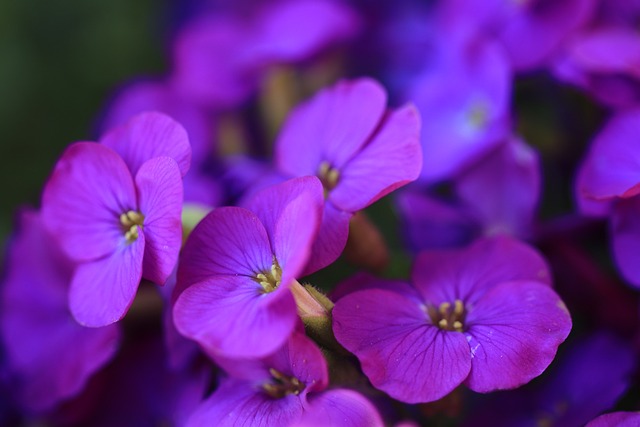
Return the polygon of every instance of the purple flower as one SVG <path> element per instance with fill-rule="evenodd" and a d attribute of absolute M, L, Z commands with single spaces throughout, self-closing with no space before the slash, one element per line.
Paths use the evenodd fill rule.
<path fill-rule="evenodd" d="M 605 414 L 598 417 L 587 423 L 586 427 L 636 427 L 640 422 L 640 412 L 612 412 L 614 413 Z"/>
<path fill-rule="evenodd" d="M 334 332 L 339 342 L 358 357 L 363 370 L 373 385 L 399 400 L 410 403 L 433 401 L 443 397 L 463 382 L 474 391 L 485 392 L 518 387 L 542 373 L 552 360 L 560 343 L 566 338 L 571 327 L 571 319 L 565 306 L 549 285 L 549 272 L 542 258 L 528 246 L 506 237 L 479 241 L 467 249 L 455 251 L 425 252 L 418 255 L 412 273 L 413 285 L 395 286 L 374 284 L 371 289 L 352 292 L 338 300 L 333 310 Z"/>
<path fill-rule="evenodd" d="M 532 237 L 535 214 L 540 196 L 541 177 L 539 159 L 536 151 L 518 138 L 511 137 L 478 161 L 463 170 L 453 181 L 453 191 L 455 198 L 451 203 L 446 203 L 428 195 L 424 190 L 408 189 L 398 195 L 397 199 L 399 210 L 404 219 L 406 239 L 414 250 L 419 250 L 466 245 L 477 236 L 490 236 L 504 234 L 524 239 Z"/>
<path fill-rule="evenodd" d="M 215 425 L 220 426 L 232 426 L 243 425 L 297 427 L 318 425 L 329 426 L 378 427 L 383 425 L 381 418 L 371 403 L 357 393 L 349 390 L 339 389 L 325 391 L 329 380 L 327 366 L 321 352 L 309 338 L 295 331 L 288 341 L 272 355 L 253 361 L 246 361 L 218 359 L 218 363 L 228 372 L 229 377 L 221 379 L 219 388 L 200 406 L 189 420 L 187 426 L 191 427 Z"/>
<path fill-rule="evenodd" d="M 365 78 L 351 81 L 342 81 L 327 89 L 322 90 L 311 99 L 297 107 L 289 116 L 280 133 L 275 145 L 275 160 L 278 170 L 285 175 L 294 176 L 316 175 L 321 179 L 325 192 L 326 202 L 321 230 L 314 246 L 314 255 L 306 268 L 306 272 L 313 272 L 333 262 L 344 249 L 348 233 L 349 220 L 353 213 L 362 209 L 394 190 L 416 179 L 420 173 L 422 156 L 419 141 L 420 118 L 414 107 L 408 105 L 395 110 L 387 110 L 387 96 L 383 87 L 373 80 Z"/>
<path fill-rule="evenodd" d="M 204 218 L 191 234 L 184 248 L 178 272 L 177 299 L 174 308 L 174 319 L 179 332 L 196 341 L 211 354 L 220 354 L 230 357 L 259 357 L 271 353 L 281 346 L 291 334 L 297 321 L 296 304 L 290 288 L 307 261 L 322 215 L 322 185 L 316 177 L 306 177 L 290 180 L 263 190 L 254 197 L 247 209 L 236 207 L 217 208 Z"/>
<path fill-rule="evenodd" d="M 119 329 L 114 325 L 98 329 L 85 328 L 77 324 L 70 315 L 67 298 L 69 285 L 72 277 L 73 265 L 64 255 L 57 244 L 44 230 L 40 215 L 32 211 L 23 211 L 20 215 L 19 229 L 9 247 L 7 262 L 7 275 L 3 282 L 0 303 L 0 333 L 6 355 L 11 384 L 12 394 L 23 408 L 36 412 L 51 410 L 55 405 L 80 393 L 89 378 L 111 359 L 117 349 L 119 341 Z"/>
<path fill-rule="evenodd" d="M 146 113 L 135 117 L 125 125 L 114 129 L 101 139 L 101 144 L 81 142 L 72 145 L 64 152 L 46 186 L 42 197 L 42 216 L 47 228 L 59 242 L 65 252 L 77 265 L 72 278 L 69 296 L 70 309 L 77 321 L 85 326 L 103 326 L 121 319 L 126 313 L 133 300 L 142 277 L 160 285 L 166 281 L 176 263 L 181 243 L 182 178 L 189 168 L 191 153 L 186 133 L 178 123 L 160 113 Z"/>
<path fill-rule="evenodd" d="M 271 3 L 250 14 L 221 13 L 202 16 L 187 25 L 179 35 L 174 48 L 174 71 L 170 83 L 179 92 L 197 104 L 215 108 L 229 108 L 245 101 L 258 86 L 267 69 L 271 65 L 300 62 L 311 57 L 322 49 L 338 41 L 350 38 L 358 31 L 359 21 L 352 11 L 340 3 L 328 0 L 284 0 Z"/>
<path fill-rule="evenodd" d="M 611 236 L 614 258 L 623 277 L 636 287 L 640 285 L 640 266 L 637 262 L 636 255 L 640 249 L 640 223 L 639 219 L 640 205 L 640 149 L 633 136 L 640 131 L 640 109 L 622 111 L 612 117 L 595 138 L 580 169 L 576 185 L 576 195 L 582 212 L 589 215 L 610 216 Z"/>

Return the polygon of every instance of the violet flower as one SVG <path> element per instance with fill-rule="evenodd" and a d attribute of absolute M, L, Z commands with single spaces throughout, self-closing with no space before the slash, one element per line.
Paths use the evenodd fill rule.
<path fill-rule="evenodd" d="M 257 194 L 246 209 L 238 207 L 217 208 L 205 217 L 192 232 L 184 248 L 178 272 L 177 299 L 174 308 L 175 323 L 179 332 L 196 341 L 210 354 L 221 354 L 227 357 L 259 357 L 271 353 L 281 346 L 292 333 L 297 320 L 296 304 L 291 289 L 296 277 L 300 274 L 308 258 L 322 215 L 322 185 L 315 176 L 290 180 L 263 190 Z"/>
<path fill-rule="evenodd" d="M 640 266 L 637 262 L 636 254 L 640 248 L 640 223 L 639 219 L 640 205 L 640 148 L 633 137 L 640 129 L 640 108 L 620 112 L 612 117 L 600 132 L 595 137 L 579 172 L 576 187 L 576 194 L 581 211 L 588 215 L 610 217 L 610 233 L 614 258 L 622 276 L 636 287 L 640 286 Z"/>
<path fill-rule="evenodd" d="M 478 393 L 517 387 L 540 375 L 553 359 L 559 345 L 567 336 L 571 327 L 571 319 L 565 306 L 549 285 L 549 272 L 542 258 L 528 246 L 507 238 L 479 240 L 467 249 L 455 251 L 425 252 L 418 255 L 412 273 L 413 285 L 400 286 L 395 289 L 376 285 L 371 289 L 352 292 L 338 300 L 333 310 L 334 332 L 339 342 L 358 357 L 363 370 L 373 385 L 396 399 L 410 403 L 433 401 L 443 397 L 462 383 Z"/>
<path fill-rule="evenodd" d="M 7 370 L 10 377 L 12 394 L 21 406 L 29 411 L 40 413 L 51 410 L 54 406 L 79 394 L 91 376 L 108 362 L 114 355 L 118 347 L 120 334 L 118 328 L 114 325 L 98 329 L 86 328 L 77 324 L 70 315 L 67 297 L 74 265 L 63 253 L 55 241 L 46 233 L 39 214 L 30 210 L 21 212 L 18 230 L 9 247 L 7 262 L 7 276 L 3 281 L 0 302 L 0 334 L 6 355 Z"/>
<path fill-rule="evenodd" d="M 640 412 L 614 412 L 612 413 L 604 414 L 587 423 L 586 427 L 636 427 L 640 422 Z"/>
<path fill-rule="evenodd" d="M 422 156 L 419 141 L 420 118 L 414 107 L 409 105 L 393 110 L 387 110 L 387 96 L 384 88 L 372 79 L 362 78 L 350 81 L 342 81 L 331 87 L 323 90 L 291 112 L 278 137 L 275 147 L 275 160 L 278 171 L 289 176 L 317 175 L 324 186 L 326 201 L 322 225 L 313 250 L 314 254 L 306 268 L 307 273 L 315 271 L 331 263 L 340 255 L 346 243 L 350 217 L 392 191 L 416 179 L 420 173 Z"/>
<path fill-rule="evenodd" d="M 383 427 L 382 420 L 373 405 L 356 392 L 341 389 L 327 390 L 329 379 L 327 365 L 319 349 L 309 338 L 298 332 L 294 332 L 286 343 L 272 355 L 253 361 L 244 361 L 219 359 L 218 363 L 228 372 L 229 376 L 221 380 L 219 388 L 199 407 L 188 421 L 187 426 L 192 427 L 215 425 L 220 427 L 243 425 L 295 427 L 318 425 L 328 426 Z"/>
<path fill-rule="evenodd" d="M 189 168 L 191 153 L 186 132 L 177 122 L 160 113 L 146 113 L 133 118 L 126 125 L 114 129 L 101 139 L 101 143 L 79 142 L 68 147 L 58 162 L 43 192 L 42 215 L 47 228 L 59 242 L 66 254 L 77 264 L 70 287 L 69 300 L 71 312 L 79 323 L 88 326 L 103 326 L 117 321 L 125 315 L 133 300 L 142 277 L 160 285 L 166 281 L 176 263 L 181 243 L 182 178 Z"/>

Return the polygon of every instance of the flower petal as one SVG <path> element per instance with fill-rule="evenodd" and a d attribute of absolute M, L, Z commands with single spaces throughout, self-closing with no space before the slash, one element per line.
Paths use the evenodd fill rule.
<path fill-rule="evenodd" d="M 380 84 L 371 79 L 364 78 L 352 81 L 342 81 L 330 88 L 322 90 L 310 100 L 296 108 L 288 117 L 276 142 L 275 149 L 276 162 L 280 170 L 293 176 L 315 175 L 318 171 L 321 161 L 328 161 L 333 168 L 341 169 L 366 142 L 378 125 L 386 108 L 386 93 Z"/>
<path fill-rule="evenodd" d="M 614 204 L 613 213 L 611 219 L 611 239 L 613 252 L 617 267 L 624 278 L 636 287 L 640 287 L 640 267 L 637 256 L 640 249 L 640 195 L 633 198 L 625 200 L 620 200 Z"/>
<path fill-rule="evenodd" d="M 329 193 L 329 199 L 339 208 L 348 212 L 354 212 L 364 208 L 390 192 L 418 178 L 422 167 L 422 152 L 419 138 L 420 118 L 417 110 L 410 104 L 386 115 L 372 140 L 341 169 L 337 186 Z"/>
<path fill-rule="evenodd" d="M 303 275 L 307 275 L 319 270 L 331 264 L 340 256 L 344 249 L 348 240 L 350 219 L 354 214 L 339 210 L 330 203 L 325 203 L 321 224 L 311 250 L 311 254 L 305 267 Z"/>
<path fill-rule="evenodd" d="M 71 311 L 75 319 L 82 325 L 92 327 L 99 327 L 111 324 L 121 319 L 127 312 L 133 301 L 142 276 L 142 268 L 145 244 L 144 234 L 140 233 L 138 239 L 131 244 L 123 243 L 113 254 L 96 261 L 79 264 L 74 273 L 69 294 L 69 302 Z"/>
<path fill-rule="evenodd" d="M 143 275 L 146 279 L 158 284 L 164 284 L 176 265 L 182 241 L 182 222 L 181 218 L 183 193 L 182 181 L 178 166 L 172 158 L 166 157 L 157 157 L 142 164 L 135 178 L 139 196 L 139 210 L 145 216 L 143 227 L 146 245 L 144 256 Z"/>
<path fill-rule="evenodd" d="M 120 156 L 109 148 L 96 143 L 80 142 L 68 147 L 58 162 L 43 192 L 42 205 L 42 216 L 46 227 L 59 242 L 66 253 L 76 261 L 85 261 L 94 260 L 113 253 L 120 244 L 125 241 L 119 218 L 121 214 L 136 208 L 135 189 L 131 175 L 126 165 Z"/>
<path fill-rule="evenodd" d="M 132 175 L 136 174 L 143 163 L 155 157 L 164 156 L 173 158 L 178 165 L 182 176 L 186 175 L 191 163 L 191 148 L 186 130 L 177 122 L 168 116 L 158 112 L 146 112 L 137 115 L 132 118 L 124 125 L 114 128 L 101 138 L 100 142 L 118 152 L 128 165 Z"/>
<path fill-rule="evenodd" d="M 571 319 L 568 311 L 561 299 L 549 286 L 537 282 L 523 281 L 514 281 L 501 284 L 490 290 L 469 309 L 465 322 L 467 328 L 465 332 L 471 348 L 471 371 L 465 383 L 474 391 L 481 392 L 515 388 L 526 383 L 543 372 L 554 358 L 558 347 L 567 337 L 571 329 Z"/>
<path fill-rule="evenodd" d="M 360 394 L 354 391 L 345 389 L 334 389 L 313 396 L 310 400 L 310 405 L 306 410 L 301 421 L 295 424 L 296 427 L 311 427 L 315 426 L 334 427 L 383 427 L 384 424 L 380 415 L 375 407 L 370 401 Z"/>
<path fill-rule="evenodd" d="M 190 286 L 179 295 L 174 307 L 174 317 L 176 326 L 180 333 L 196 341 L 210 353 L 232 358 L 250 358 L 261 357 L 273 352 L 285 343 L 293 331 L 297 317 L 296 306 L 291 292 L 286 288 L 280 287 L 271 293 L 263 294 L 262 289 L 258 283 L 246 277 L 218 276 Z"/>
<path fill-rule="evenodd" d="M 335 335 L 339 342 L 358 357 L 364 372 L 375 387 L 404 402 L 411 403 L 434 401 L 446 395 L 459 385 L 467 376 L 471 367 L 469 348 L 463 333 L 443 331 L 432 325 L 428 316 L 415 301 L 397 293 L 378 289 L 350 293 L 338 300 L 333 310 L 333 326 Z"/>
<path fill-rule="evenodd" d="M 254 277 L 259 272 L 269 271 L 273 262 L 273 256 L 267 232 L 257 216 L 248 210 L 237 207 L 221 207 L 213 210 L 199 223 L 189 236 L 182 253 L 178 271 L 177 293 L 183 291 L 187 286 L 214 276 L 225 275 Z"/>
<path fill-rule="evenodd" d="M 472 304 L 491 288 L 503 282 L 514 280 L 529 280 L 550 284 L 551 276 L 547 264 L 538 252 L 530 246 L 511 238 L 503 237 L 478 240 L 468 248 L 461 250 L 424 252 L 417 255 L 412 273 L 413 283 L 426 300 L 436 305 L 445 302 L 451 303 L 458 298 L 466 304 Z"/>

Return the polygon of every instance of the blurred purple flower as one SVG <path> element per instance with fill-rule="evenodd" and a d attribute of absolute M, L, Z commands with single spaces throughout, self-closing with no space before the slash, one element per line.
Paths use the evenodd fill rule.
<path fill-rule="evenodd" d="M 173 72 L 170 83 L 179 93 L 197 104 L 216 109 L 221 109 L 233 107 L 246 100 L 260 83 L 267 68 L 272 65 L 304 61 L 335 42 L 351 38 L 358 31 L 359 19 L 347 6 L 331 0 L 283 0 L 264 4 L 249 14 L 233 13 L 213 13 L 199 17 L 186 25 L 175 42 Z"/>
<path fill-rule="evenodd" d="M 181 243 L 182 178 L 189 168 L 191 153 L 186 132 L 177 122 L 160 113 L 146 113 L 135 117 L 125 125 L 112 130 L 101 139 L 101 143 L 79 142 L 68 147 L 58 162 L 44 190 L 42 200 L 42 216 L 47 229 L 53 234 L 69 257 L 77 263 L 71 284 L 69 300 L 71 311 L 78 322 L 87 326 L 103 326 L 117 321 L 123 317 L 132 303 L 142 277 L 162 285 L 171 273 L 176 263 Z"/>
<path fill-rule="evenodd" d="M 301 333 L 294 332 L 285 344 L 270 356 L 252 361 L 218 359 L 218 363 L 228 372 L 229 377 L 222 379 L 219 387 L 197 410 L 189 420 L 187 426 L 191 427 L 215 425 L 221 426 L 254 425 L 296 427 L 320 425 L 325 426 L 382 427 L 383 423 L 374 406 L 356 392 L 341 389 L 327 390 L 329 379 L 326 363 L 320 351 L 313 342 Z"/>
<path fill-rule="evenodd" d="M 275 161 L 279 172 L 289 176 L 317 175 L 324 186 L 326 201 L 322 225 L 306 272 L 310 273 L 328 265 L 338 257 L 346 244 L 350 217 L 392 191 L 416 179 L 420 173 L 422 156 L 419 141 L 420 119 L 414 107 L 409 105 L 393 110 L 387 110 L 387 95 L 383 87 L 372 79 L 363 78 L 350 81 L 342 81 L 331 87 L 323 90 L 291 112 L 278 137 L 275 147 Z"/>
<path fill-rule="evenodd" d="M 614 412 L 606 414 L 600 416 L 587 423 L 586 427 L 637 427 L 640 423 L 640 412 Z"/>
<path fill-rule="evenodd" d="M 484 392 L 518 387 L 542 373 L 553 359 L 559 345 L 567 336 L 571 327 L 571 319 L 565 306 L 549 285 L 549 274 L 546 264 L 536 251 L 517 241 L 505 238 L 479 240 L 467 249 L 455 251 L 425 252 L 418 255 L 412 272 L 413 286 L 405 285 L 393 289 L 387 285 L 374 285 L 372 289 L 351 292 L 338 300 L 333 310 L 334 332 L 339 342 L 357 356 L 365 373 L 373 385 L 399 400 L 410 403 L 434 401 L 444 396 L 464 382 L 473 391 Z"/>
<path fill-rule="evenodd" d="M 118 347 L 120 332 L 117 326 L 113 325 L 98 329 L 82 327 L 74 321 L 69 312 L 68 301 L 68 289 L 72 278 L 73 264 L 63 253 L 55 241 L 45 231 L 38 213 L 31 211 L 21 211 L 19 219 L 18 230 L 9 246 L 7 262 L 7 275 L 3 282 L 0 303 L 0 333 L 7 359 L 7 366 L 13 396 L 21 406 L 31 412 L 41 413 L 52 410 L 54 406 L 79 394 L 86 384 L 89 377 L 105 365 L 114 355 Z"/>
<path fill-rule="evenodd" d="M 611 118 L 595 137 L 579 171 L 576 186 L 576 196 L 582 212 L 588 215 L 609 216 L 611 231 L 610 230 L 614 258 L 623 277 L 636 287 L 640 286 L 640 267 L 636 256 L 640 248 L 640 172 L 640 146 L 636 143 L 635 136 L 640 130 L 640 109 L 636 108 L 619 112 Z"/>
<path fill-rule="evenodd" d="M 297 319 L 296 303 L 290 289 L 292 283 L 301 272 L 309 256 L 311 247 L 321 220 L 323 199 L 321 182 L 313 176 L 290 180 L 257 193 L 246 209 L 238 207 L 217 208 L 204 218 L 193 231 L 184 247 L 178 272 L 177 299 L 174 308 L 174 318 L 178 331 L 197 342 L 212 355 L 221 354 L 227 357 L 261 357 L 273 352 L 285 342 L 292 332 Z"/>

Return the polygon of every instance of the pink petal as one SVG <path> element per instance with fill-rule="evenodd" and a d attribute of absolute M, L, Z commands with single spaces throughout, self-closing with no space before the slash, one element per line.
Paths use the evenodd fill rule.
<path fill-rule="evenodd" d="M 179 332 L 196 341 L 211 354 L 218 354 L 231 358 L 263 357 L 281 347 L 293 332 L 297 318 L 296 306 L 292 295 L 288 289 L 281 287 L 269 294 L 262 294 L 262 289 L 258 283 L 246 277 L 219 276 L 194 284 L 181 293 L 174 306 L 174 317 L 176 326 Z"/>
<path fill-rule="evenodd" d="M 371 79 L 363 78 L 353 81 L 342 81 L 330 88 L 322 90 L 311 99 L 298 107 L 290 114 L 276 142 L 275 151 L 276 162 L 280 170 L 293 176 L 314 175 L 318 172 L 321 162 L 326 160 L 332 167 L 341 169 L 366 142 L 378 125 L 386 108 L 386 93 L 380 84 Z"/>
<path fill-rule="evenodd" d="M 341 169 L 337 186 L 330 192 L 329 199 L 339 208 L 348 212 L 355 212 L 364 208 L 394 190 L 418 178 L 422 165 L 422 152 L 419 138 L 420 122 L 420 117 L 414 106 L 409 105 L 387 114 L 372 140 Z"/>
<path fill-rule="evenodd" d="M 87 261 L 110 255 L 125 239 L 119 219 L 121 214 L 137 207 L 134 184 L 129 170 L 120 156 L 109 148 L 96 143 L 80 142 L 68 147 L 58 162 L 43 192 L 42 205 L 42 216 L 46 227 L 55 237 L 69 256 L 78 261 Z"/>
<path fill-rule="evenodd" d="M 269 271 L 273 262 L 273 255 L 267 233 L 259 218 L 251 212 L 245 209 L 237 207 L 224 207 L 215 209 L 204 218 L 192 232 L 183 250 L 179 266 L 177 290 L 178 293 L 191 284 L 219 275 L 242 276 L 253 277 L 260 272 Z"/>
<path fill-rule="evenodd" d="M 640 196 L 629 199 L 618 201 L 614 206 L 611 221 L 611 240 L 614 257 L 618 268 L 625 279 L 636 287 L 640 287 L 640 264 L 638 261 L 638 255 L 640 248 Z"/>
<path fill-rule="evenodd" d="M 443 302 L 451 303 L 458 298 L 466 304 L 472 304 L 486 292 L 500 283 L 513 280 L 527 280 L 550 284 L 551 276 L 546 262 L 535 249 L 515 239 L 504 237 L 477 240 L 472 246 L 462 250 L 421 252 L 417 257 L 412 273 L 413 283 L 426 300 L 438 305 Z"/>
<path fill-rule="evenodd" d="M 443 331 L 432 325 L 428 316 L 416 302 L 397 293 L 378 289 L 350 293 L 339 300 L 333 310 L 333 326 L 335 335 L 339 342 L 358 357 L 364 372 L 375 387 L 404 402 L 411 403 L 434 401 L 446 395 L 458 386 L 467 376 L 471 367 L 468 345 L 463 333 Z"/>
<path fill-rule="evenodd" d="M 479 392 L 488 392 L 500 389 L 511 389 L 526 383 L 543 372 L 554 358 L 558 347 L 567 337 L 571 329 L 571 320 L 568 310 L 555 292 L 548 286 L 536 282 L 518 281 L 505 283 L 497 286 L 488 292 L 470 309 L 465 322 L 467 328 L 465 332 L 468 338 L 472 356 L 471 371 L 465 383 L 473 390 Z"/>
<path fill-rule="evenodd" d="M 168 157 L 157 157 L 142 164 L 135 178 L 139 196 L 139 208 L 144 217 L 143 231 L 145 235 L 146 246 L 144 255 L 143 276 L 147 279 L 158 284 L 164 284 L 176 265 L 182 241 L 182 219 L 181 221 L 183 191 L 180 171 L 175 161 Z"/>
<path fill-rule="evenodd" d="M 133 301 L 142 276 L 142 268 L 145 244 L 144 234 L 140 233 L 138 239 L 132 243 L 123 243 L 113 254 L 96 261 L 83 263 L 78 265 L 73 277 L 69 294 L 69 305 L 74 318 L 82 325 L 92 327 L 99 327 L 111 324 L 121 319 L 127 312 Z"/>
<path fill-rule="evenodd" d="M 158 112 L 146 112 L 137 115 L 130 119 L 127 123 L 112 130 L 102 137 L 100 142 L 118 152 L 128 165 L 132 175 L 136 174 L 143 163 L 155 157 L 164 156 L 171 157 L 177 162 L 182 176 L 186 175 L 191 163 L 191 149 L 186 130 L 177 122 L 168 116 Z"/>

